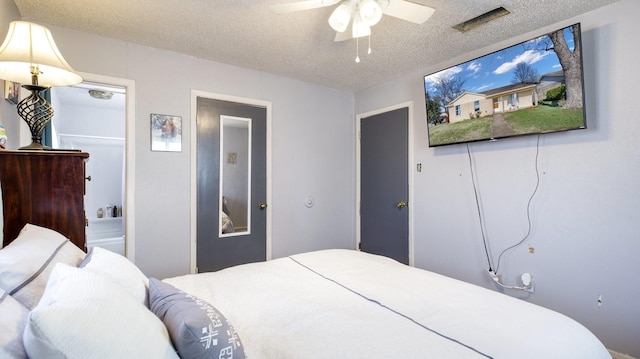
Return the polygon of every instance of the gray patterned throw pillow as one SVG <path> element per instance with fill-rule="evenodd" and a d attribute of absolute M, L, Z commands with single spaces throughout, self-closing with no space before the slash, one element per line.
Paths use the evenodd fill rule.
<path fill-rule="evenodd" d="M 245 354 L 239 336 L 224 316 L 215 308 L 207 302 L 187 293 L 181 291 L 169 284 L 150 277 L 149 284 L 149 300 L 150 308 L 163 322 L 166 326 L 173 344 L 181 358 L 208 358 L 245 359 Z"/>

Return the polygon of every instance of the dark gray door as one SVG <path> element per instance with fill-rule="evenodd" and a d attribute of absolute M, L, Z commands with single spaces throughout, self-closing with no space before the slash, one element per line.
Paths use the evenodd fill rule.
<path fill-rule="evenodd" d="M 266 108 L 244 104 L 198 97 L 196 121 L 197 133 L 197 250 L 196 260 L 198 272 L 214 271 L 235 265 L 266 260 Z M 247 205 L 250 212 L 250 222 L 247 226 L 251 229 L 249 233 L 220 238 L 221 217 L 219 176 L 220 166 L 220 138 L 221 116 L 251 118 L 251 176 L 250 201 Z"/>
<path fill-rule="evenodd" d="M 386 256 L 407 264 L 409 263 L 408 163 L 408 107 L 360 119 L 361 135 L 361 174 L 360 183 L 361 193 L 360 214 L 361 238 L 360 247 L 362 251 Z"/>

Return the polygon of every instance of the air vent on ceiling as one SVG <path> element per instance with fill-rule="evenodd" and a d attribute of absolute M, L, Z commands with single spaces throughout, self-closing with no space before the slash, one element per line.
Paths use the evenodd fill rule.
<path fill-rule="evenodd" d="M 503 7 L 499 7 L 469 20 L 463 22 L 452 27 L 461 32 L 465 32 L 475 28 L 481 25 L 511 13 Z"/>

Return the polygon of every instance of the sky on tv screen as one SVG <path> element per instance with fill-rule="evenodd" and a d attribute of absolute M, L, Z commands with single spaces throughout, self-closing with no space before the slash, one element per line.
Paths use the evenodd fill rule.
<path fill-rule="evenodd" d="M 448 77 L 452 76 L 461 77 L 465 80 L 464 89 L 469 92 L 479 93 L 512 84 L 514 76 L 513 70 L 518 63 L 524 62 L 536 69 L 539 75 L 563 70 L 554 51 L 545 49 L 551 46 L 547 34 L 539 37 L 501 50 L 467 62 L 448 68 L 425 77 L 425 89 L 431 96 L 433 90 L 430 86 L 435 78 L 442 76 Z M 564 33 L 568 46 L 572 52 L 574 48 L 574 41 L 570 31 L 570 27 L 566 27 Z"/>

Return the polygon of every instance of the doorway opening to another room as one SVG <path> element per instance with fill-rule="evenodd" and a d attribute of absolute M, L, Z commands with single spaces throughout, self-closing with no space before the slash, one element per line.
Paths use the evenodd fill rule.
<path fill-rule="evenodd" d="M 87 74 L 83 74 L 84 82 L 75 86 L 52 88 L 51 100 L 56 112 L 51 124 L 52 129 L 51 134 L 52 147 L 58 149 L 80 150 L 89 153 L 90 157 L 86 165 L 85 198 L 85 207 L 87 248 L 102 247 L 134 259 L 133 230 L 133 221 L 128 220 L 133 214 L 133 163 L 133 146 L 127 146 L 127 139 L 133 138 L 133 82 L 129 80 L 110 78 Z"/>

